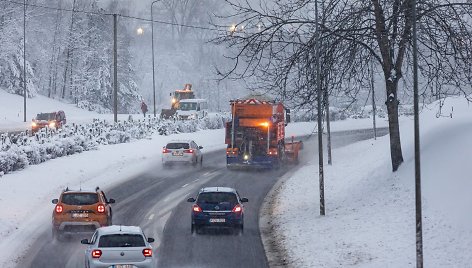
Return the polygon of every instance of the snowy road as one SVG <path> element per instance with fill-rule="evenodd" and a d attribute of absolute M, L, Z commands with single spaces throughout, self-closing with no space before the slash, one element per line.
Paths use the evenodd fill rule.
<path fill-rule="evenodd" d="M 287 172 L 287 169 L 264 172 L 228 172 L 225 167 L 224 151 L 218 151 L 204 155 L 204 168 L 185 167 L 187 168 L 175 167 L 164 169 L 159 165 L 108 191 L 106 196 L 116 199 L 117 203 L 113 206 L 114 216 L 114 224 L 133 225 L 140 225 L 148 236 L 156 238 L 155 249 L 159 267 L 269 267 L 260 236 L 258 218 L 260 207 L 265 196 L 280 176 Z M 223 232 L 210 232 L 198 235 L 190 235 L 190 204 L 185 202 L 188 197 L 195 196 L 199 188 L 206 186 L 220 186 L 234 187 L 251 202 L 246 204 L 245 231 L 242 236 L 236 236 Z M 83 252 L 86 247 L 78 242 L 86 236 L 72 236 L 65 242 L 52 241 L 50 230 L 42 234 L 18 264 L 18 267 L 83 267 Z M 372 137 L 371 130 L 341 132 L 333 136 L 333 146 L 337 147 Z M 303 165 L 303 154 L 313 153 L 316 148 L 315 138 L 305 142 L 305 150 L 303 151 L 301 165 Z M 386 133 L 385 128 L 382 133 Z"/>

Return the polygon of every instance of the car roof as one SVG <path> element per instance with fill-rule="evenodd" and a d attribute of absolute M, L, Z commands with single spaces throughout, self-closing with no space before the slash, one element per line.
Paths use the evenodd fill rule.
<path fill-rule="evenodd" d="M 221 192 L 232 193 L 236 193 L 236 190 L 234 188 L 226 187 L 205 187 L 200 190 L 200 193 L 209 192 Z"/>
<path fill-rule="evenodd" d="M 167 143 L 167 144 L 174 143 L 189 143 L 193 141 L 194 140 L 172 140 L 168 142 Z"/>
<path fill-rule="evenodd" d="M 196 103 L 199 102 L 205 102 L 208 100 L 204 99 L 181 99 L 180 102 Z"/>
<path fill-rule="evenodd" d="M 66 189 L 68 190 L 64 190 L 63 193 L 97 193 L 98 190 L 94 189 Z"/>
<path fill-rule="evenodd" d="M 115 234 L 143 234 L 142 229 L 138 226 L 131 226 L 117 225 L 113 225 L 111 226 L 101 227 L 97 229 L 100 235 Z"/>

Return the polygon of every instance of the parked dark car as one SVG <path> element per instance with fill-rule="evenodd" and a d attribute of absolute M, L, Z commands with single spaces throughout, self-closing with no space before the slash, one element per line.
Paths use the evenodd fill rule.
<path fill-rule="evenodd" d="M 242 234 L 244 226 L 244 208 L 243 203 L 248 202 L 248 198 L 241 198 L 235 189 L 227 187 L 208 187 L 200 189 L 197 198 L 190 198 L 186 201 L 193 203 L 191 214 L 191 229 L 192 233 L 199 233 L 200 229 L 207 227 L 216 227 L 231 228 L 236 233 Z"/>
<path fill-rule="evenodd" d="M 48 127 L 53 129 L 57 129 L 62 127 L 66 122 L 66 117 L 64 111 L 60 111 L 48 113 L 39 113 L 32 121 L 32 131 L 33 133 L 37 131 L 42 128 Z"/>

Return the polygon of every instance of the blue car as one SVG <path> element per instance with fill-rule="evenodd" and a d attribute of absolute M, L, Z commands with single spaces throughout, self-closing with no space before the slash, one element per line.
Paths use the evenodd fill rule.
<path fill-rule="evenodd" d="M 197 198 L 190 198 L 186 201 L 193 203 L 191 214 L 191 229 L 192 233 L 199 233 L 200 229 L 204 227 L 219 227 L 230 228 L 240 234 L 242 234 L 244 226 L 244 208 L 243 203 L 248 202 L 248 198 L 241 198 L 235 189 L 227 187 L 208 187 L 200 189 Z"/>

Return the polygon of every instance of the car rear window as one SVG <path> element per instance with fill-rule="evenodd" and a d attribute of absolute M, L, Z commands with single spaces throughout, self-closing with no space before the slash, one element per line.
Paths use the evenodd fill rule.
<path fill-rule="evenodd" d="M 190 148 L 189 143 L 170 143 L 168 144 L 167 144 L 166 148 L 169 149 L 188 149 Z"/>
<path fill-rule="evenodd" d="M 100 237 L 99 242 L 99 247 L 144 247 L 145 245 L 144 239 L 142 235 L 136 234 L 113 234 L 109 235 L 104 235 Z"/>
<path fill-rule="evenodd" d="M 98 202 L 98 197 L 97 193 L 67 193 L 63 194 L 62 199 L 61 198 L 62 203 L 69 205 L 90 205 L 94 204 Z"/>
<path fill-rule="evenodd" d="M 238 203 L 237 202 L 237 198 L 235 194 L 234 193 L 216 192 L 209 192 L 207 193 L 203 193 L 199 194 L 198 198 L 197 203 L 205 203 L 218 204 L 226 202 L 232 204 Z"/>

